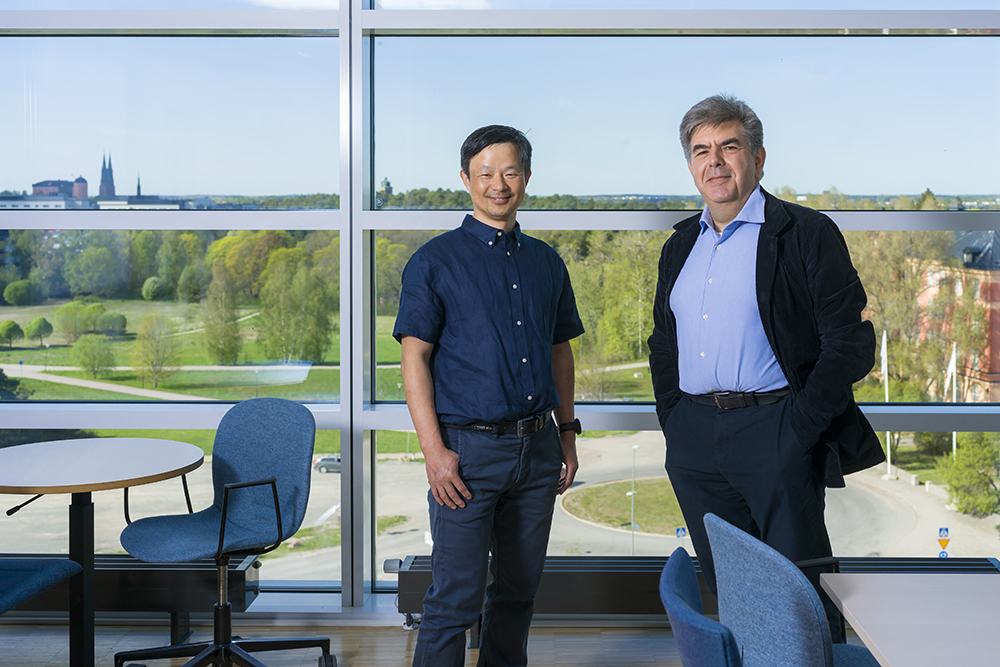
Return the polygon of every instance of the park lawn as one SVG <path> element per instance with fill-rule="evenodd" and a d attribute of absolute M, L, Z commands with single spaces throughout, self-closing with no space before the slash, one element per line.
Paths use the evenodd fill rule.
<path fill-rule="evenodd" d="M 208 457 L 212 452 L 216 431 L 201 429 L 98 429 L 92 431 L 95 437 L 126 437 L 149 438 L 172 440 L 189 443 L 199 447 Z M 314 454 L 340 453 L 340 431 L 318 430 L 316 436 Z"/>
<path fill-rule="evenodd" d="M 20 379 L 15 373 L 13 377 L 20 383 L 21 387 L 33 391 L 30 400 L 34 401 L 57 400 L 82 401 L 118 401 L 128 398 L 124 395 L 116 392 L 99 390 L 32 379 Z"/>
<path fill-rule="evenodd" d="M 587 485 L 568 491 L 562 501 L 563 508 L 574 516 L 598 524 L 627 529 L 630 522 L 631 500 L 626 494 L 633 488 L 631 480 L 592 485 Z M 635 523 L 642 532 L 669 535 L 674 535 L 677 528 L 685 526 L 683 517 L 669 480 L 665 477 L 637 479 L 635 489 Z"/>
<path fill-rule="evenodd" d="M 376 318 L 376 359 L 378 364 L 398 364 L 401 360 L 401 344 L 392 337 L 396 316 L 394 315 L 378 315 Z"/>
<path fill-rule="evenodd" d="M 256 385 L 257 372 L 249 368 L 229 371 L 179 371 L 161 380 L 156 390 L 167 392 L 189 394 L 194 398 L 205 398 L 215 400 L 243 400 L 260 396 L 287 398 L 291 400 L 334 401 L 339 400 L 339 389 L 340 373 L 338 369 L 313 368 L 308 373 L 305 382 L 293 384 L 271 385 L 263 383 Z M 97 380 L 134 387 L 153 389 L 152 384 L 134 371 L 113 371 L 108 373 L 99 374 Z M 94 379 L 91 374 L 84 371 L 59 371 L 51 374 L 84 379 Z"/>
<path fill-rule="evenodd" d="M 327 548 L 339 547 L 341 543 L 341 529 L 339 525 L 324 524 L 324 525 L 302 528 L 275 550 L 262 556 L 260 560 L 271 559 L 291 555 L 292 553 Z M 377 516 L 377 534 L 380 535 L 406 521 L 409 517 L 402 515 Z"/>
<path fill-rule="evenodd" d="M 938 457 L 923 452 L 914 445 L 901 445 L 897 449 L 892 464 L 909 473 L 918 475 L 922 483 L 929 481 L 944 484 L 944 478 L 938 466 Z M 886 464 L 882 464 L 883 472 Z"/>

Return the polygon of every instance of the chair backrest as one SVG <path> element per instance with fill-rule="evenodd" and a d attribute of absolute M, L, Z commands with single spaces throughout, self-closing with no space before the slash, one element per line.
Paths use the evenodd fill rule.
<path fill-rule="evenodd" d="M 729 629 L 720 623 L 704 616 L 697 575 L 690 557 L 683 548 L 677 548 L 670 556 L 662 571 L 660 581 L 660 596 L 669 618 L 682 664 L 686 667 L 742 667 L 737 643 Z"/>
<path fill-rule="evenodd" d="M 252 481 L 273 476 L 276 480 L 281 513 L 283 538 L 288 538 L 297 531 L 304 517 L 309 495 L 312 457 L 315 437 L 315 421 L 310 411 L 299 403 L 279 398 L 257 398 L 238 403 L 223 416 L 216 433 L 212 455 L 212 467 L 215 508 L 222 510 L 224 484 Z M 227 525 L 259 529 L 275 526 L 272 489 L 269 485 L 230 491 Z"/>
<path fill-rule="evenodd" d="M 731 630 L 738 644 L 746 667 L 778 666 L 785 667 L 830 667 L 834 664 L 831 637 L 827 617 L 815 589 L 793 563 L 769 546 L 712 514 L 706 514 L 704 519 L 714 560 L 718 592 L 720 621 Z"/>

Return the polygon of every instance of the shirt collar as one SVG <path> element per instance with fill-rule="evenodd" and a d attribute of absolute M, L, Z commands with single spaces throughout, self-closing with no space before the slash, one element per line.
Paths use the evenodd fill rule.
<path fill-rule="evenodd" d="M 759 182 L 740 211 L 731 223 L 724 228 L 720 242 L 729 236 L 744 223 L 761 224 L 765 223 L 765 202 Z M 707 206 L 703 210 L 700 220 L 701 234 L 710 227 L 715 230 L 710 212 Z"/>
<path fill-rule="evenodd" d="M 461 228 L 471 234 L 490 247 L 496 245 L 498 238 L 498 232 L 500 232 L 499 236 L 503 236 L 502 231 L 496 228 L 481 222 L 471 215 L 467 214 L 462 224 Z M 510 233 L 513 234 L 515 242 L 520 246 L 522 234 L 519 223 L 515 222 L 515 226 Z"/>

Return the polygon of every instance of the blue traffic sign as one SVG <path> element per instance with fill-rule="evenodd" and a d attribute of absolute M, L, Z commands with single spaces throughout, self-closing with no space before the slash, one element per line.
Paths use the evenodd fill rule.
<path fill-rule="evenodd" d="M 942 527 L 944 528 L 939 528 L 939 538 L 949 538 L 949 529 L 946 527 Z"/>
<path fill-rule="evenodd" d="M 941 551 L 939 554 L 939 558 L 948 558 L 948 553 L 945 551 Z"/>
<path fill-rule="evenodd" d="M 687 537 L 687 532 L 686 527 L 680 527 L 676 529 L 676 537 L 679 538 L 683 538 Z"/>

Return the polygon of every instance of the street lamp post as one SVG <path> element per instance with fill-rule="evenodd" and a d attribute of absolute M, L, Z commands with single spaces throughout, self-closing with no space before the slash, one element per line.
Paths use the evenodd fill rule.
<path fill-rule="evenodd" d="M 636 524 L 635 523 L 635 490 L 636 468 L 636 451 L 639 447 L 639 445 L 633 445 L 632 479 L 632 484 L 631 491 L 627 494 L 630 498 L 631 502 L 631 512 L 630 521 L 631 539 L 630 556 L 634 556 L 634 540 Z"/>

